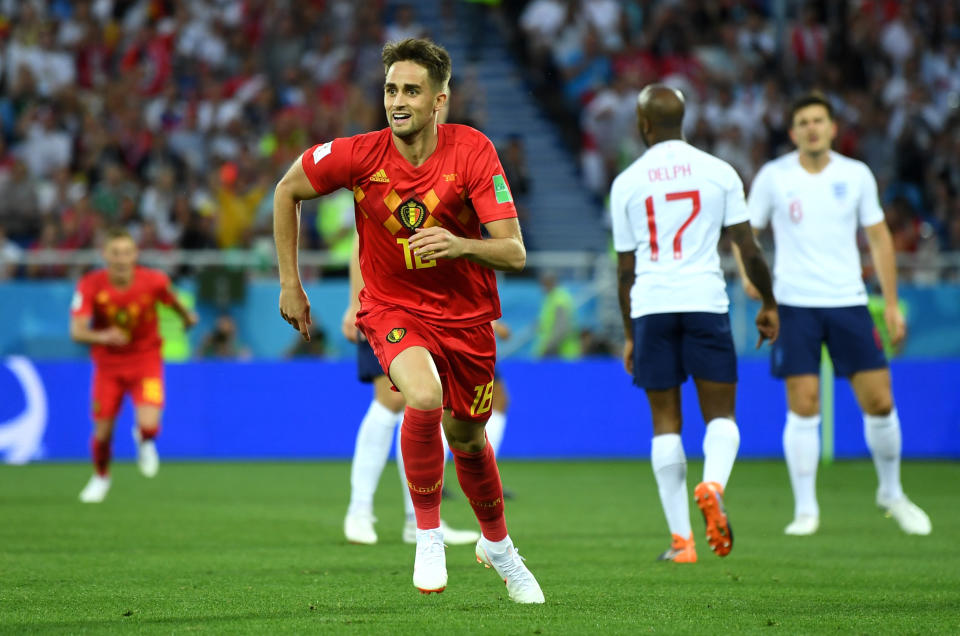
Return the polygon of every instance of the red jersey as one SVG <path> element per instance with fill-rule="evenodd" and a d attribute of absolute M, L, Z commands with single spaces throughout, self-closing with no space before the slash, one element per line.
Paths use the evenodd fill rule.
<path fill-rule="evenodd" d="M 119 346 L 91 345 L 91 356 L 96 364 L 123 364 L 150 354 L 160 355 L 161 340 L 157 328 L 156 302 L 170 304 L 174 301 L 169 278 L 162 271 L 136 266 L 131 284 L 125 288 L 117 288 L 111 284 L 106 269 L 96 270 L 85 275 L 78 282 L 71 306 L 71 316 L 88 316 L 92 318 L 92 327 L 100 330 L 114 325 L 127 332 L 131 338 L 127 345 Z"/>
<path fill-rule="evenodd" d="M 360 295 L 362 305 L 381 304 L 400 306 L 435 324 L 458 323 L 466 327 L 481 324 L 500 317 L 500 304 L 493 270 L 465 259 L 425 261 L 411 252 L 409 240 L 417 228 L 439 225 L 460 237 L 481 239 L 481 224 L 518 216 L 504 173 L 492 143 L 481 132 L 461 124 L 439 124 L 437 148 L 421 166 L 413 167 L 394 146 L 390 128 L 316 145 L 301 156 L 302 167 L 318 194 L 326 194 L 343 187 L 354 191 L 356 224 L 360 239 L 360 266 L 365 286 Z"/>

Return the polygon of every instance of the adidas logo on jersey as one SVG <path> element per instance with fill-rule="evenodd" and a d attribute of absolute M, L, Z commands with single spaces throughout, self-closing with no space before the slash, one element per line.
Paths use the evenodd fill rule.
<path fill-rule="evenodd" d="M 370 181 L 378 182 L 383 183 L 389 183 L 389 179 L 384 169 L 380 169 L 374 174 L 370 177 Z"/>

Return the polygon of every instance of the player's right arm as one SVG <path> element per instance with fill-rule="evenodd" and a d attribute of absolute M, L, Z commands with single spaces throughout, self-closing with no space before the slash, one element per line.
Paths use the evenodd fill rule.
<path fill-rule="evenodd" d="M 303 169 L 301 158 L 297 157 L 277 186 L 274 195 L 274 231 L 281 291 L 279 305 L 281 316 L 296 329 L 300 332 L 305 341 L 310 341 L 309 328 L 312 323 L 310 316 L 310 304 L 301 282 L 298 266 L 298 249 L 301 201 L 314 198 L 318 195 Z"/>
<path fill-rule="evenodd" d="M 87 344 L 96 344 L 108 346 L 121 346 L 129 343 L 129 336 L 121 329 L 115 326 L 111 326 L 104 329 L 93 329 L 90 325 L 90 316 L 75 315 L 71 317 L 70 328 L 70 333 L 71 339 L 78 343 Z"/>
<path fill-rule="evenodd" d="M 739 254 L 741 271 L 744 275 L 744 280 L 752 283 L 761 298 L 762 306 L 756 317 L 756 323 L 759 334 L 757 348 L 766 339 L 772 342 L 777 339 L 779 328 L 779 320 L 777 307 L 772 288 L 772 278 L 763 254 L 749 222 L 741 222 L 728 227 L 734 249 Z"/>
<path fill-rule="evenodd" d="M 353 239 L 352 251 L 349 266 L 349 301 L 342 320 L 342 331 L 347 340 L 354 342 L 359 341 L 360 335 L 355 323 L 357 314 L 360 308 L 359 293 L 365 286 L 360 269 L 359 260 L 359 236 L 355 233 Z"/>
<path fill-rule="evenodd" d="M 95 344 L 109 346 L 121 346 L 129 343 L 129 335 L 124 331 L 116 326 L 112 326 L 102 329 L 91 328 L 92 306 L 93 293 L 88 287 L 87 280 L 85 279 L 80 282 L 75 292 L 71 306 L 70 337 L 76 342 L 84 344 Z"/>

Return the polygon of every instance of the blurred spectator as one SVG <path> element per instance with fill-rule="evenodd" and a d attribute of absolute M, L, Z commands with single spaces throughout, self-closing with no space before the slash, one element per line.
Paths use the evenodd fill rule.
<path fill-rule="evenodd" d="M 237 360 L 244 360 L 249 359 L 251 355 L 249 349 L 238 343 L 236 325 L 232 317 L 227 314 L 223 314 L 218 317 L 212 330 L 205 336 L 201 345 L 199 355 L 203 358 L 211 358 Z"/>
<path fill-rule="evenodd" d="M 223 164 L 214 176 L 213 193 L 216 204 L 216 238 L 220 248 L 243 247 L 250 240 L 250 233 L 256 217 L 257 206 L 267 190 L 268 181 L 273 176 L 260 174 L 256 183 L 245 183 L 238 179 L 239 169 L 236 163 L 228 162 Z"/>
<path fill-rule="evenodd" d="M 537 339 L 535 345 L 535 354 L 539 357 L 560 357 L 566 359 L 573 359 L 580 356 L 580 337 L 576 322 L 574 301 L 569 291 L 557 284 L 556 275 L 550 271 L 541 275 L 540 282 L 544 295 L 537 327 Z"/>
<path fill-rule="evenodd" d="M 385 37 L 386 41 L 397 41 L 409 38 L 416 38 L 429 36 L 427 30 L 420 24 L 416 20 L 414 5 L 404 3 L 396 5 L 394 17 L 386 26 L 385 31 Z"/>
<path fill-rule="evenodd" d="M 299 357 L 310 358 L 319 358 L 326 355 L 326 335 L 324 330 L 318 324 L 314 324 L 309 328 L 310 340 L 306 342 L 298 333 L 285 355 L 287 359 Z"/>
<path fill-rule="evenodd" d="M 4 227 L 9 238 L 22 245 L 28 244 L 36 236 L 41 224 L 41 218 L 39 202 L 36 186 L 30 176 L 25 163 L 20 160 L 15 160 L 12 166 L 9 179 L 4 182 L 0 183 L 0 224 Z"/>
<path fill-rule="evenodd" d="M 18 268 L 18 264 L 23 252 L 22 248 L 8 238 L 4 227 L 0 224 L 0 281 L 15 277 Z"/>
<path fill-rule="evenodd" d="M 54 258 L 61 247 L 61 239 L 59 226 L 53 219 L 43 222 L 39 237 L 29 246 L 29 250 L 32 254 Z M 63 277 L 68 269 L 62 265 L 52 263 L 39 263 L 31 264 L 27 269 L 27 277 L 37 279 Z"/>

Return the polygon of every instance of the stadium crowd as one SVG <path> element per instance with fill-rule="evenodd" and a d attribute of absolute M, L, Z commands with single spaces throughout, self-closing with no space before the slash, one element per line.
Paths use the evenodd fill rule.
<path fill-rule="evenodd" d="M 272 185 L 297 154 L 312 142 L 382 127 L 380 50 L 385 40 L 426 33 L 413 5 L 337 0 L 298 3 L 275 0 L 28 0 L 0 0 L 0 276 L 52 277 L 66 274 L 62 266 L 9 267 L 20 250 L 96 248 L 104 226 L 126 224 L 144 249 L 248 248 L 271 243 Z M 535 0 L 501 3 L 499 24 L 511 31 L 535 91 L 567 131 L 580 155 L 585 182 L 603 197 L 614 174 L 641 151 L 633 123 L 636 92 L 643 84 L 663 77 L 688 94 L 688 139 L 734 164 L 747 184 L 763 161 L 788 149 L 784 109 L 794 93 L 816 85 L 826 91 L 835 105 L 841 130 L 836 149 L 866 161 L 877 176 L 898 251 L 932 254 L 960 248 L 960 22 L 956 0 L 869 0 L 790 2 L 781 33 L 770 0 Z M 344 252 L 352 227 L 352 200 L 348 192 L 305 207 L 305 247 Z M 456 80 L 450 120 L 483 124 L 482 79 L 468 71 Z"/>
<path fill-rule="evenodd" d="M 960 5 L 956 0 L 848 0 L 844 1 L 696 0 L 532 0 L 527 3 L 508 3 L 508 24 L 517 24 L 512 41 L 530 69 L 529 78 L 545 103 L 555 104 L 553 115 L 568 128 L 568 137 L 580 151 L 584 176 L 595 193 L 604 197 L 614 176 L 642 151 L 633 126 L 637 90 L 658 79 L 683 90 L 687 98 L 686 134 L 692 144 L 724 158 L 738 170 L 747 187 L 763 162 L 790 150 L 785 111 L 794 95 L 815 87 L 827 93 L 834 107 L 840 132 L 834 149 L 867 162 L 877 177 L 884 206 L 899 252 L 935 253 L 960 249 Z M 778 3 L 786 9 L 782 23 L 775 18 Z"/>

